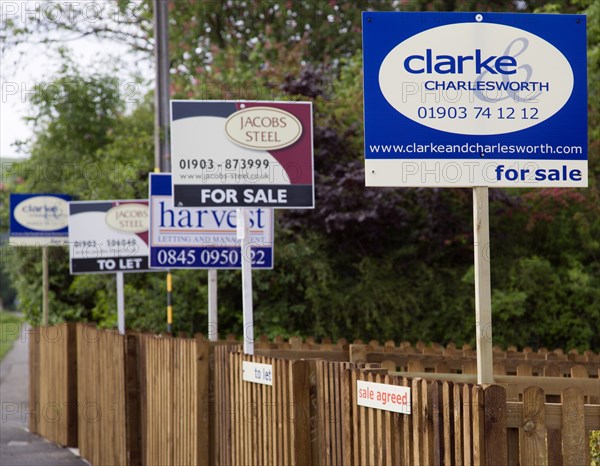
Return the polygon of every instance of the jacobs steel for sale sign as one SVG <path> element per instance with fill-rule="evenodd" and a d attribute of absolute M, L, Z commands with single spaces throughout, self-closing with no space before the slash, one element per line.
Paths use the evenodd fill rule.
<path fill-rule="evenodd" d="M 309 208 L 314 207 L 312 109 L 311 102 L 209 101 L 183 101 L 173 100 L 171 104 L 171 133 L 173 193 L 175 207 L 246 207 Z"/>
<path fill-rule="evenodd" d="M 144 272 L 149 270 L 148 263 L 149 208 L 147 200 L 112 200 L 110 201 L 82 201 L 69 203 L 69 221 L 70 269 L 72 274 L 95 273 L 135 272 Z"/>
<path fill-rule="evenodd" d="M 378 13 L 364 12 L 363 17 L 364 81 L 366 185 L 371 186 L 434 186 L 547 187 L 584 187 L 588 185 L 587 145 L 586 17 L 582 15 L 557 15 L 477 13 Z"/>

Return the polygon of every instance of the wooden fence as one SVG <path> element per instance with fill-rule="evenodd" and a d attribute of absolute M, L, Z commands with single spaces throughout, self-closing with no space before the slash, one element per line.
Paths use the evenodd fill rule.
<path fill-rule="evenodd" d="M 526 387 L 522 402 L 507 400 L 505 388 L 498 385 L 485 386 L 391 375 L 375 364 L 361 364 L 320 361 L 290 361 L 228 352 L 230 389 L 222 402 L 225 425 L 217 445 L 231 445 L 231 456 L 223 456 L 218 464 L 242 464 L 395 465 L 406 464 L 459 465 L 555 464 L 572 465 L 589 464 L 589 448 L 585 445 L 591 429 L 600 429 L 600 405 L 585 405 L 583 392 L 575 387 L 563 390 L 559 403 L 546 403 L 546 393 L 538 387 Z M 358 406 L 356 392 L 356 380 L 411 387 L 411 416 Z M 242 381 L 242 361 L 273 364 L 273 386 L 268 386 Z M 288 419 L 293 419 L 293 425 L 289 426 Z"/>
<path fill-rule="evenodd" d="M 59 444 L 67 446 L 77 446 L 77 395 L 76 390 L 77 372 L 75 347 L 75 326 L 66 324 L 62 324 L 51 327 L 38 327 L 28 332 L 29 340 L 30 376 L 29 430 Z"/>
<path fill-rule="evenodd" d="M 412 411 L 410 416 L 358 406 L 353 389 L 349 393 L 352 425 L 342 422 L 342 435 L 352 441 L 352 458 L 347 454 L 342 462 L 328 462 L 323 464 L 372 465 L 404 464 L 461 465 L 515 465 L 544 464 L 581 465 L 590 464 L 588 439 L 590 430 L 600 428 L 600 406 L 585 405 L 582 392 L 573 388 L 564 390 L 560 404 L 546 404 L 544 392 L 538 387 L 526 388 L 523 402 L 508 402 L 503 387 L 496 385 L 482 386 L 400 377 L 354 370 L 350 373 L 351 387 L 359 380 L 411 387 Z"/>
<path fill-rule="evenodd" d="M 357 357 L 348 344 L 320 343 L 307 349 L 303 341 L 261 344 L 255 356 L 242 355 L 237 341 L 209 342 L 202 338 L 176 338 L 134 334 L 123 335 L 79 324 L 64 327 L 65 341 L 46 349 L 42 337 L 31 342 L 31 401 L 36 404 L 74 402 L 77 416 L 67 416 L 63 431 L 78 427 L 76 442 L 83 457 L 95 465 L 184 465 L 188 464 L 235 465 L 339 465 L 452 464 L 463 465 L 524 464 L 589 464 L 587 441 L 590 429 L 600 429 L 600 405 L 594 401 L 598 379 L 589 377 L 587 369 L 579 371 L 583 378 L 521 377 L 522 386 L 476 386 L 467 374 L 403 374 L 390 372 L 378 362 L 363 362 L 346 360 Z M 358 406 L 356 398 L 357 379 L 412 388 L 411 415 L 405 415 Z M 244 360 L 273 366 L 273 385 L 264 385 L 244 381 L 241 374 Z M 65 446 L 64 438 L 39 421 L 33 422 L 35 431 Z M 575 382 L 588 384 L 581 389 L 572 386 Z M 342 361 L 335 361 L 332 355 L 342 355 Z M 528 387 L 530 381 L 541 387 Z"/>
<path fill-rule="evenodd" d="M 229 371 L 232 384 L 230 394 L 230 423 L 232 427 L 231 444 L 231 464 L 240 464 L 304 465 L 310 463 L 310 449 L 306 447 L 310 438 L 308 364 L 304 361 L 295 361 L 247 356 L 237 353 L 231 353 Z M 246 382 L 242 380 L 242 361 L 250 361 L 273 365 L 273 380 L 271 386 Z"/>
<path fill-rule="evenodd" d="M 407 346 L 398 348 L 390 346 L 384 347 L 374 347 L 370 345 L 352 344 L 349 348 L 349 361 L 363 361 L 373 363 L 383 363 L 392 370 L 414 372 L 457 373 L 471 374 L 476 372 L 476 352 L 466 345 L 464 349 L 459 350 L 452 347 L 423 347 L 419 350 L 411 346 Z M 598 377 L 600 366 L 600 356 L 588 350 L 583 356 L 573 351 L 566 355 L 562 350 L 536 352 L 530 351 L 519 352 L 513 351 L 502 351 L 497 347 L 493 353 L 494 374 L 503 375 L 516 375 L 570 377 L 574 367 L 578 372 L 583 368 L 590 377 Z"/>
<path fill-rule="evenodd" d="M 209 342 L 200 336 L 195 339 L 167 338 L 150 335 L 138 336 L 140 344 L 140 356 L 139 361 L 140 373 L 142 425 L 142 463 L 146 465 L 210 465 L 209 450 L 209 413 L 207 409 L 209 405 Z"/>
<path fill-rule="evenodd" d="M 77 325 L 77 366 L 79 446 L 80 454 L 94 465 L 139 465 L 139 403 L 136 398 L 139 388 L 135 371 L 135 364 L 130 363 L 136 356 L 136 345 L 128 345 L 128 337 L 123 336 L 114 331 L 99 330 L 94 327 L 83 325 Z"/>

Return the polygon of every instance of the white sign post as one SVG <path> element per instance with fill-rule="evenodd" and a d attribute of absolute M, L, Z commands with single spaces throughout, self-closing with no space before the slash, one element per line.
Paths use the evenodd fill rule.
<path fill-rule="evenodd" d="M 209 269 L 208 272 L 208 330 L 209 341 L 218 341 L 218 277 L 216 269 Z"/>
<path fill-rule="evenodd" d="M 116 275 L 117 302 L 117 312 L 118 328 L 119 334 L 124 335 L 125 333 L 125 316 L 124 293 L 124 272 L 117 272 Z"/>
<path fill-rule="evenodd" d="M 48 254 L 49 250 L 47 245 L 42 246 L 42 271 L 43 291 L 43 295 L 42 322 L 44 326 L 48 326 L 49 304 L 49 277 Z"/>
<path fill-rule="evenodd" d="M 244 354 L 254 355 L 254 339 L 253 316 L 252 272 L 251 262 L 250 245 L 249 219 L 247 217 L 247 209 L 243 208 L 237 209 L 238 225 L 237 232 L 238 238 L 241 242 L 242 276 L 242 292 L 243 314 L 243 326 Z"/>
<path fill-rule="evenodd" d="M 473 192 L 474 247 L 475 292 L 476 328 L 477 358 L 477 384 L 489 384 L 494 383 L 493 374 L 492 331 L 491 298 L 491 275 L 489 232 L 489 200 L 487 187 L 474 187 Z"/>

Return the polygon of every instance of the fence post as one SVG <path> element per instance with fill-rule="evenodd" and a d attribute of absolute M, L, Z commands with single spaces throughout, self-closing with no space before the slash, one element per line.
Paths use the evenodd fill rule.
<path fill-rule="evenodd" d="M 311 464 L 311 442 L 310 419 L 310 391 L 309 366 L 306 361 L 290 361 L 290 377 L 289 382 L 291 389 L 291 406 L 293 410 L 293 417 L 294 421 L 291 427 L 292 465 L 302 466 Z"/>
<path fill-rule="evenodd" d="M 209 440 L 209 463 L 213 465 L 217 464 L 218 432 L 218 426 L 217 417 L 218 415 L 216 398 L 217 382 L 216 368 L 215 341 L 208 340 L 206 349 L 208 364 L 208 404 L 200 405 L 200 416 L 208 418 L 210 435 Z"/>
<path fill-rule="evenodd" d="M 39 391 L 40 387 L 39 372 L 39 347 L 40 329 L 38 327 L 27 330 L 27 336 L 29 339 L 29 401 L 28 416 L 29 414 L 28 427 L 31 433 L 38 434 L 38 422 L 40 413 L 39 402 Z"/>
<path fill-rule="evenodd" d="M 507 406 L 505 389 L 498 385 L 490 385 L 483 388 L 484 402 L 484 419 L 485 461 L 487 466 L 502 466 L 508 464 L 507 423 Z"/>
<path fill-rule="evenodd" d="M 340 369 L 341 385 L 340 389 L 341 395 L 341 410 L 342 434 L 342 460 L 344 465 L 351 465 L 352 461 L 352 425 L 353 421 L 352 416 L 352 401 L 355 396 L 354 392 L 355 388 L 351 383 L 350 378 L 350 372 L 349 368 L 350 364 L 340 363 L 344 365 Z"/>
<path fill-rule="evenodd" d="M 434 465 L 441 465 L 444 457 L 443 420 L 443 409 L 442 392 L 439 381 L 433 380 L 427 382 L 427 402 L 428 408 L 427 417 L 427 421 L 429 433 L 428 438 L 428 448 L 430 452 L 429 461 Z"/>
<path fill-rule="evenodd" d="M 585 422 L 584 397 L 580 389 L 572 387 L 563 391 L 562 396 L 562 442 L 563 464 L 568 465 L 583 464 L 590 464 L 589 451 L 589 446 L 586 441 L 589 437 L 586 435 Z"/>
<path fill-rule="evenodd" d="M 67 371 L 66 375 L 67 379 L 67 391 L 66 395 L 67 399 L 67 446 L 78 446 L 78 415 L 77 411 L 78 407 L 77 380 L 77 330 L 75 324 L 67 324 L 66 328 L 67 334 L 66 349 L 67 363 Z"/>
<path fill-rule="evenodd" d="M 319 448 L 319 425 L 320 427 L 319 418 L 318 391 L 317 373 L 318 369 L 318 361 L 315 359 L 306 360 L 308 367 L 309 389 L 310 426 L 311 458 L 311 464 L 319 464 L 320 455 Z"/>
<path fill-rule="evenodd" d="M 523 397 L 523 424 L 521 429 L 519 429 L 520 439 L 521 462 L 525 464 L 538 465 L 547 464 L 548 460 L 547 454 L 546 439 L 547 436 L 545 414 L 545 395 L 543 389 L 536 387 L 528 387 L 524 390 Z"/>
<path fill-rule="evenodd" d="M 125 377 L 125 395 L 126 435 L 128 466 L 137 466 L 141 464 L 141 410 L 140 401 L 141 397 L 140 382 L 139 357 L 139 335 L 133 334 L 127 334 L 125 337 L 125 359 L 124 363 Z"/>
<path fill-rule="evenodd" d="M 211 419 L 212 410 L 210 404 L 210 386 L 213 382 L 210 378 L 210 343 L 200 334 L 195 334 L 196 343 L 197 367 L 197 415 L 197 434 L 198 444 L 197 449 L 198 453 L 197 464 L 202 465 L 214 464 L 214 447 L 209 440 L 212 432 L 214 419 Z"/>
<path fill-rule="evenodd" d="M 485 431 L 484 400 L 483 387 L 480 385 L 473 385 L 471 389 L 472 391 L 472 396 L 471 400 L 472 404 L 472 417 L 473 431 L 472 435 L 473 457 L 473 464 L 482 466 L 486 466 L 485 447 Z"/>
<path fill-rule="evenodd" d="M 350 362 L 365 363 L 367 362 L 367 345 L 351 344 L 349 347 L 349 356 Z"/>

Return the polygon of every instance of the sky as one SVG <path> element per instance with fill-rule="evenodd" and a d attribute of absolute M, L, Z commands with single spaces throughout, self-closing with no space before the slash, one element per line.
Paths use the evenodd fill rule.
<path fill-rule="evenodd" d="M 31 113 L 30 94 L 36 83 L 49 83 L 61 65 L 57 52 L 53 52 L 41 45 L 26 44 L 20 50 L 9 50 L 0 57 L 0 154 L 1 158 L 26 157 L 28 154 L 19 154 L 13 144 L 18 140 L 26 139 L 31 136 L 31 127 L 22 119 Z M 129 50 L 126 46 L 107 40 L 99 40 L 93 37 L 61 42 L 57 43 L 70 49 L 75 62 L 81 65 L 82 70 L 91 70 L 100 62 L 110 60 L 111 56 L 124 57 Z M 154 74 L 151 61 L 141 61 L 129 59 L 118 77 L 124 93 L 144 93 L 145 89 L 138 87 L 132 91 L 133 80 L 131 76 L 138 71 L 146 80 L 151 80 Z M 19 51 L 26 53 L 19 59 Z"/>

